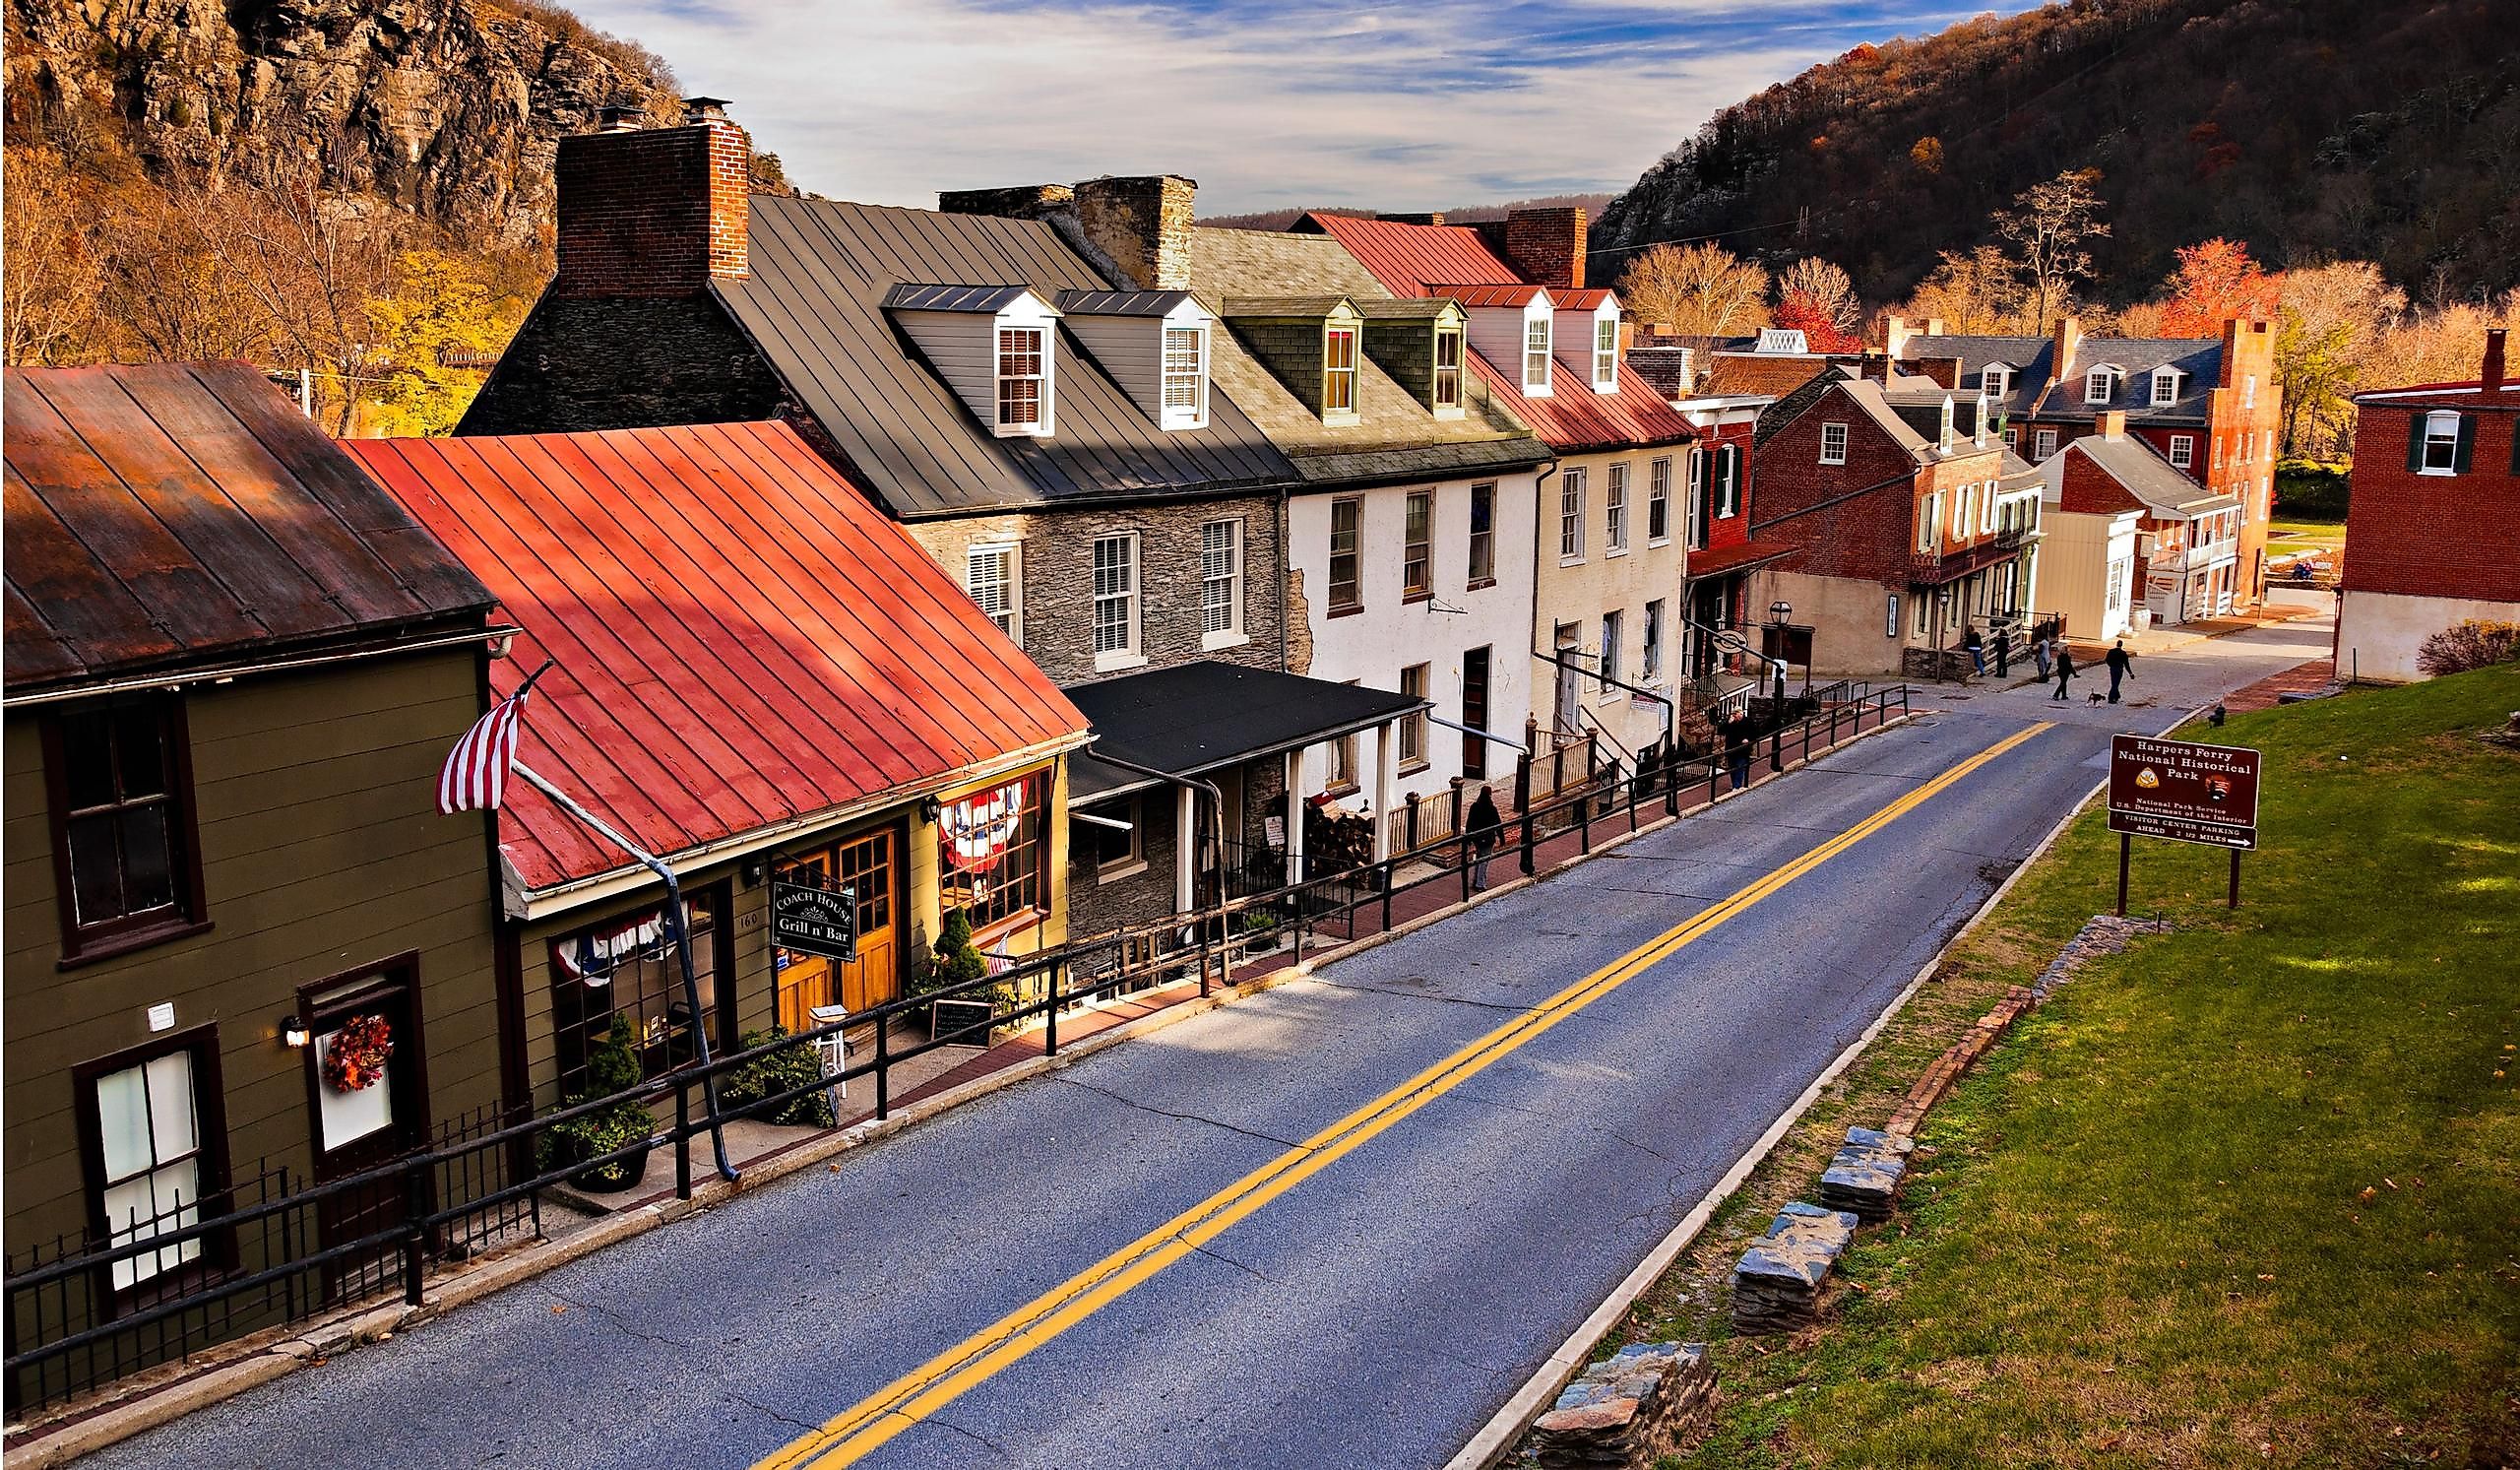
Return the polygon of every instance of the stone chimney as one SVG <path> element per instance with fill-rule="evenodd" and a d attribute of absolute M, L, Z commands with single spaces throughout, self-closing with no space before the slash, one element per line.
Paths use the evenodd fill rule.
<path fill-rule="evenodd" d="M 1195 212 L 1196 181 L 1176 174 L 1105 177 L 1080 182 L 1074 189 L 1075 215 L 1084 234 L 1128 280 L 1145 289 L 1189 289 L 1191 274 L 1190 241 Z"/>
<path fill-rule="evenodd" d="M 979 215 L 1031 220 L 1046 218 L 1073 206 L 1075 190 L 1064 184 L 1034 185 L 940 192 L 938 199 L 939 213 Z"/>
<path fill-rule="evenodd" d="M 2052 329 L 2050 381 L 2063 382 L 2073 374 L 2083 335 L 2078 317 L 2069 315 L 2059 318 Z"/>
<path fill-rule="evenodd" d="M 2480 377 L 2484 389 L 2488 392 L 2498 391 L 2505 380 L 2507 329 L 2493 328 L 2487 331 Z"/>
<path fill-rule="evenodd" d="M 696 294 L 711 280 L 748 278 L 748 205 L 751 148 L 747 131 L 726 118 L 722 98 L 687 98 L 685 126 L 657 129 L 635 129 L 607 111 L 603 130 L 560 139 L 555 170 L 557 200 L 555 294 L 562 296 L 674 296 Z"/>
<path fill-rule="evenodd" d="M 1505 222 L 1505 255 L 1526 282 L 1554 289 L 1582 289 L 1585 285 L 1587 242 L 1587 213 L 1580 206 L 1510 211 Z"/>
<path fill-rule="evenodd" d="M 2098 436 L 2107 441 L 2116 441 L 2124 439 L 2126 416 L 2124 411 L 2108 411 L 2099 415 L 2097 421 Z"/>
<path fill-rule="evenodd" d="M 1916 335 L 1907 320 L 1902 315 L 1892 314 L 1885 318 L 1885 356 L 1895 362 L 1905 356 L 1904 350 L 1912 336 Z"/>
<path fill-rule="evenodd" d="M 1380 221 L 1419 225 L 1443 225 L 1447 220 L 1442 212 L 1381 212 L 1374 217 Z"/>

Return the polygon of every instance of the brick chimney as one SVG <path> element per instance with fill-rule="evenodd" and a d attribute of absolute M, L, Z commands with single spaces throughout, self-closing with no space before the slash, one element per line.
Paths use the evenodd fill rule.
<path fill-rule="evenodd" d="M 1505 224 L 1505 255 L 1527 283 L 1557 289 L 1582 289 L 1585 285 L 1587 214 L 1580 206 L 1510 211 Z"/>
<path fill-rule="evenodd" d="M 555 293 L 562 296 L 671 296 L 695 294 L 711 280 L 748 278 L 748 203 L 751 152 L 747 131 L 725 118 L 723 98 L 686 98 L 685 126 L 658 129 L 627 128 L 619 116 L 607 116 L 605 130 L 560 139 L 555 171 L 557 216 Z"/>
<path fill-rule="evenodd" d="M 1075 216 L 1086 237 L 1128 279 L 1144 289 L 1189 289 L 1191 270 L 1190 241 L 1195 213 L 1196 181 L 1179 175 L 1102 177 L 1078 183 L 1074 188 Z"/>
<path fill-rule="evenodd" d="M 2493 328 L 2487 331 L 2480 377 L 2484 389 L 2488 392 L 2498 391 L 2505 379 L 2507 330 L 2502 328 Z"/>
<path fill-rule="evenodd" d="M 2083 335 L 2078 317 L 2068 315 L 2060 318 L 2052 328 L 2051 382 L 2063 382 L 2073 374 Z"/>
<path fill-rule="evenodd" d="M 2125 437 L 2126 416 L 2124 411 L 2109 411 L 2098 415 L 2097 426 L 2098 436 L 2107 441 L 2118 441 Z"/>

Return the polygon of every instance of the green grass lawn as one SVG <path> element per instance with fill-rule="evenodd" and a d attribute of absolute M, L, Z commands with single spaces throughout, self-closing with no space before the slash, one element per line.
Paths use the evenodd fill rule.
<path fill-rule="evenodd" d="M 2237 717 L 2218 738 L 2266 751 L 2261 851 L 2245 860 L 2242 909 L 2224 910 L 2225 854 L 2139 840 L 2133 871 L 2136 909 L 2165 915 L 2174 930 L 2088 968 L 2021 1025 L 1927 1121 L 1906 1212 L 1849 1253 L 1839 1320 L 1797 1339 L 1719 1342 L 1725 1405 L 1715 1437 L 1678 1462 L 1692 1467 L 2209 1466 L 2520 1465 L 2520 755 L 2475 738 L 2520 705 L 2520 665 Z M 2088 810 L 1954 959 L 1958 976 L 2027 980 L 2112 891 L 2116 844 Z M 1698 1325 L 1721 1323 L 1720 1303 L 1699 1294 Z"/>
<path fill-rule="evenodd" d="M 2270 555 L 2283 555 L 2307 549 L 2330 555 L 2342 550 L 2346 543 L 2346 524 L 2341 521 L 2309 521 L 2278 518 L 2269 522 L 2268 548 Z"/>

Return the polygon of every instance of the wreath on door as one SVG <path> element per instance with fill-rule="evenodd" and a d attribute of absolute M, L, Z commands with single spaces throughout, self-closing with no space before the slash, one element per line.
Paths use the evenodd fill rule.
<path fill-rule="evenodd" d="M 325 1082 L 337 1092 L 353 1093 L 369 1088 L 382 1078 L 384 1065 L 394 1050 L 394 1039 L 386 1018 L 377 1014 L 364 1014 L 348 1018 L 333 1036 L 326 1048 L 322 1069 Z"/>

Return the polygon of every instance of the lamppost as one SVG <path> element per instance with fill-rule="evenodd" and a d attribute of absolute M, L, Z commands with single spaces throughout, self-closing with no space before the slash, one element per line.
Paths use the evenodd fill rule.
<path fill-rule="evenodd" d="M 1771 666 L 1774 675 L 1774 703 L 1772 709 L 1774 723 L 1771 734 L 1771 770 L 1776 773 L 1782 773 L 1782 732 L 1787 694 L 1787 665 L 1784 657 L 1787 646 L 1787 629 L 1793 609 L 1789 602 L 1779 601 L 1771 603 L 1769 610 L 1773 630 Z"/>

